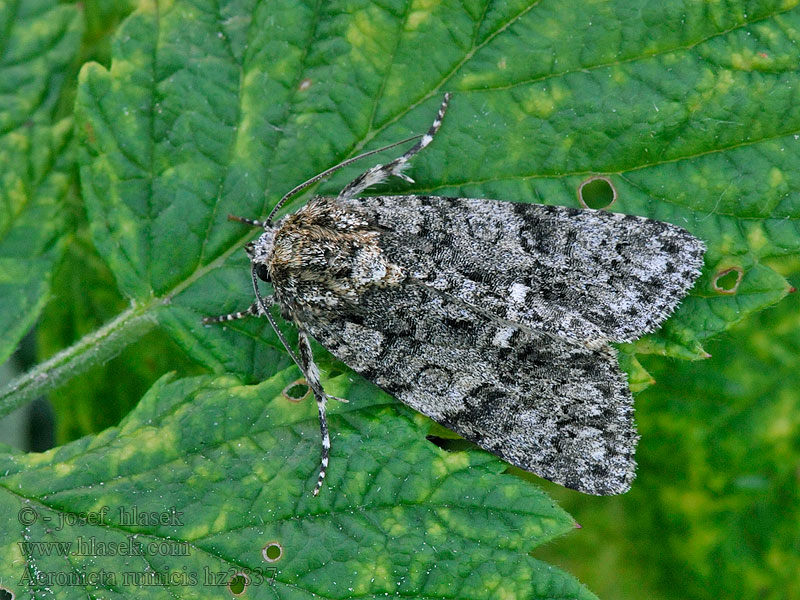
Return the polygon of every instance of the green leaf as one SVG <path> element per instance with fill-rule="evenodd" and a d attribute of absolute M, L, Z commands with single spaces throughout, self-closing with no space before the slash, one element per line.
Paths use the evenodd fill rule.
<path fill-rule="evenodd" d="M 0 2 L 0 29 L 3 33 L 0 43 L 0 175 L 0 333 L 0 363 L 8 357 L 37 318 L 48 297 L 51 273 L 62 252 L 65 229 L 63 199 L 68 190 L 70 158 L 67 153 L 72 125 L 70 120 L 54 122 L 54 114 L 65 72 L 76 54 L 81 34 L 79 14 L 74 7 L 61 6 L 54 0 L 32 0 L 23 2 Z"/>
<path fill-rule="evenodd" d="M 136 0 L 82 0 L 81 4 L 86 24 L 86 32 L 84 46 L 84 53 L 91 55 L 93 59 L 104 64 L 110 61 L 110 54 L 111 50 L 110 37 L 116 30 L 120 22 L 134 10 L 137 4 Z"/>
<path fill-rule="evenodd" d="M 117 424 L 135 406 L 154 380 L 164 373 L 177 368 L 188 374 L 200 374 L 204 371 L 188 359 L 165 332 L 154 329 L 142 338 L 124 348 L 119 355 L 71 379 L 65 386 L 50 394 L 49 399 L 56 414 L 56 443 L 64 443 Z M 69 344 L 92 332 L 126 308 L 126 302 L 117 291 L 113 277 L 88 240 L 88 233 L 82 225 L 74 234 L 53 279 L 53 285 L 56 295 L 46 307 L 36 327 L 36 350 L 40 360 L 47 359 Z"/>
<path fill-rule="evenodd" d="M 333 383 L 334 388 L 348 388 L 352 403 L 334 406 L 330 422 L 335 433 L 329 483 L 318 498 L 309 494 L 316 480 L 319 449 L 316 407 L 311 397 L 300 403 L 281 395 L 297 374 L 288 368 L 258 386 L 241 386 L 231 377 L 159 380 L 120 426 L 39 455 L 9 455 L 0 459 L 0 501 L 5 522 L 0 528 L 0 559 L 5 587 L 19 597 L 39 594 L 49 589 L 67 597 L 70 587 L 51 583 L 62 577 L 105 573 L 114 578 L 90 587 L 95 594 L 137 595 L 149 572 L 172 577 L 170 585 L 147 585 L 150 595 L 208 598 L 205 573 L 222 573 L 224 586 L 234 572 L 245 572 L 253 579 L 247 598 L 299 597 L 353 598 L 388 594 L 419 598 L 595 598 L 570 576 L 527 555 L 532 549 L 575 527 L 573 520 L 535 487 L 504 473 L 504 464 L 480 451 L 448 453 L 425 441 L 427 421 L 364 383 L 350 387 L 344 374 Z M 140 556 L 109 549 L 132 540 L 144 548 Z M 266 562 L 262 551 L 271 545 L 280 558 Z M 67 557 L 58 555 L 56 543 L 71 544 Z M 258 571 L 274 577 L 274 583 L 257 582 Z M 153 522 L 153 513 L 166 522 Z"/>
<path fill-rule="evenodd" d="M 107 325 L 35 370 L 2 397 L 1 410 L 108 358 L 150 328 L 154 319 L 198 363 L 252 380 L 286 376 L 287 356 L 266 323 L 256 320 L 202 328 L 200 317 L 246 307 L 252 301 L 243 246 L 255 233 L 225 220 L 228 213 L 263 217 L 285 190 L 345 158 L 426 130 L 445 90 L 455 93 L 450 110 L 435 143 L 412 163 L 415 185 L 395 182 L 373 193 L 437 193 L 578 206 L 581 184 L 602 175 L 612 188 L 613 209 L 681 224 L 708 243 L 705 271 L 688 300 L 660 332 L 622 349 L 634 388 L 650 381 L 634 352 L 701 359 L 705 340 L 783 298 L 790 288 L 776 264 L 800 259 L 798 230 L 798 37 L 800 13 L 796 2 L 658 3 L 620 1 L 516 2 L 292 2 L 149 0 L 125 21 L 114 41 L 112 66 L 83 65 L 76 106 L 76 129 L 81 142 L 81 181 L 94 243 L 131 306 Z M 125 460 L 92 465 L 104 486 L 78 487 L 58 501 L 99 507 L 107 484 L 129 482 L 131 493 L 116 502 L 183 494 L 200 509 L 195 526 L 225 533 L 200 549 L 224 555 L 249 539 L 224 528 L 241 497 L 235 483 L 208 491 L 209 482 L 255 479 L 253 456 L 226 469 L 188 447 L 169 448 L 175 432 L 157 419 L 149 437 L 127 448 L 145 476 L 106 472 Z M 352 395 L 329 369 L 328 390 L 353 401 L 332 420 L 335 451 L 328 502 L 345 501 L 351 492 L 342 476 L 346 466 L 357 491 L 371 471 L 364 450 L 378 440 L 393 448 L 395 431 L 414 419 L 401 407 L 380 407 L 374 393 Z M 256 497 L 259 519 L 313 505 L 293 481 L 311 482 L 316 443 L 311 408 L 305 407 L 304 437 L 266 441 L 260 456 L 282 452 L 285 486 Z M 435 459 L 415 449 L 428 430 L 418 423 L 386 459 L 381 488 L 401 485 L 406 474 L 429 473 Z M 209 426 L 236 412 L 244 392 L 229 393 L 231 402 L 180 415 L 192 422 L 192 444 L 224 434 Z M 52 471 L 39 473 L 40 487 L 23 486 L 40 501 L 50 497 L 44 486 L 79 453 L 118 435 L 116 430 L 45 455 Z M 313 564 L 294 565 L 288 573 L 310 586 L 325 569 L 313 525 L 305 539 Z M 154 489 L 151 447 L 173 458 L 184 478 Z M 465 563 L 447 562 L 451 582 L 487 581 L 469 553 Z M 193 394 L 192 381 L 159 384 L 143 403 L 146 408 L 170 385 L 175 398 Z M 347 169 L 316 190 L 333 193 L 372 162 Z M 251 418 L 269 419 L 279 399 L 272 387 L 268 407 L 252 405 Z M 478 466 L 498 463 L 473 450 L 452 456 Z M 383 544 L 391 561 L 410 560 L 428 550 L 392 554 L 396 546 Z M 464 495 L 464 486 L 448 479 L 440 493 Z M 506 561 L 511 583 L 515 575 L 528 558 Z M 535 587 L 546 581 L 547 566 L 530 576 Z M 53 510 L 80 510 L 78 506 L 42 504 Z M 338 530 L 329 529 L 324 540 L 338 541 Z M 25 476 L 14 470 L 11 491 Z M 323 355 L 322 365 L 342 370 Z M 198 474 L 181 466 L 190 459 Z M 288 528 L 305 524 L 287 517 Z M 526 485 L 513 493 L 532 493 Z"/>

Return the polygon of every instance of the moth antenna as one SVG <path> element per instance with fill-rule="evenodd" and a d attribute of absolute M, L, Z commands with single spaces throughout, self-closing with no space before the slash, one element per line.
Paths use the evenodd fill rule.
<path fill-rule="evenodd" d="M 264 299 L 259 290 L 255 264 L 251 272 L 254 290 L 257 300 L 258 306 L 265 316 L 281 342 L 294 362 L 303 370 L 301 362 L 297 355 L 292 348 L 281 331 L 278 327 L 276 322 L 269 311 Z"/>
<path fill-rule="evenodd" d="M 266 224 L 272 225 L 272 218 L 288 199 L 313 184 L 325 178 L 335 172 L 355 162 L 364 158 L 423 137 L 423 135 L 419 134 L 374 150 L 369 151 L 344 161 L 322 172 L 292 189 L 283 196 L 271 211 L 266 220 Z"/>
<path fill-rule="evenodd" d="M 256 266 L 252 267 L 251 273 L 254 289 L 257 300 L 256 312 L 262 311 L 290 356 L 300 369 L 313 392 L 317 401 L 322 442 L 321 459 L 321 466 L 317 482 L 313 491 L 314 496 L 318 495 L 322 486 L 327 470 L 329 461 L 330 439 L 327 424 L 325 407 L 327 398 L 320 381 L 318 368 L 314 362 L 310 344 L 307 335 L 302 329 L 299 333 L 298 340 L 300 354 L 299 358 L 291 347 L 266 306 L 265 299 L 261 294 L 258 285 Z"/>

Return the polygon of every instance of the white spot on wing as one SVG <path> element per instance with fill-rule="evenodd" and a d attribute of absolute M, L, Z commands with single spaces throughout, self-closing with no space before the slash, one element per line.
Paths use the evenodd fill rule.
<path fill-rule="evenodd" d="M 520 304 L 524 303 L 527 294 L 530 290 L 530 288 L 520 283 L 514 283 L 510 288 L 510 292 L 511 298 L 515 303 Z"/>
<path fill-rule="evenodd" d="M 506 327 L 504 328 L 498 329 L 492 341 L 492 344 L 497 347 L 505 348 L 509 348 L 509 340 L 513 334 L 516 328 L 510 327 Z"/>

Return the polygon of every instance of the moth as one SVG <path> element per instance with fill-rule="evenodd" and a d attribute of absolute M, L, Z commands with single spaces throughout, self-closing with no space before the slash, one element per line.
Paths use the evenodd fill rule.
<path fill-rule="evenodd" d="M 266 317 L 302 372 L 317 402 L 322 440 L 321 468 L 312 494 L 318 495 L 328 469 L 330 442 L 325 412 L 327 400 L 308 340 L 312 336 L 342 362 L 401 401 L 513 465 L 570 488 L 598 496 L 627 492 L 635 475 L 634 452 L 638 439 L 633 420 L 633 399 L 610 342 L 629 342 L 656 329 L 674 310 L 700 274 L 705 248 L 703 242 L 680 227 L 647 218 L 604 211 L 481 199 L 413 195 L 358 197 L 364 190 L 393 176 L 414 182 L 402 172 L 410 158 L 430 144 L 439 129 L 451 96 L 446 94 L 428 133 L 344 161 L 294 188 L 279 201 L 265 220 L 229 218 L 264 230 L 247 248 L 256 300 L 247 310 L 204 319 L 207 324 L 253 316 Z M 315 197 L 297 211 L 273 222 L 273 217 L 288 198 L 354 161 L 416 139 L 416 144 L 393 161 L 374 166 L 349 183 L 336 197 Z M 296 353 L 279 330 L 269 308 L 274 302 L 299 331 Z M 261 295 L 259 280 L 272 283 L 273 295 Z"/>

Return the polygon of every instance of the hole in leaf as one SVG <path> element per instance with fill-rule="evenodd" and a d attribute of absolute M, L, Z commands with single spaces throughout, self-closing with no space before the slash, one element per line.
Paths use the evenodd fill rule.
<path fill-rule="evenodd" d="M 308 396 L 310 389 L 305 380 L 301 378 L 287 385 L 282 392 L 282 395 L 288 400 L 292 402 L 299 402 L 303 400 Z"/>
<path fill-rule="evenodd" d="M 733 267 L 719 272 L 714 279 L 712 285 L 715 291 L 721 294 L 735 294 L 743 277 L 743 269 L 740 267 Z"/>
<path fill-rule="evenodd" d="M 299 91 L 305 91 L 309 89 L 312 85 L 313 81 L 309 78 L 305 78 L 299 83 L 298 88 Z"/>
<path fill-rule="evenodd" d="M 0 600 L 14 600 L 15 596 L 11 591 L 6 588 L 2 587 L 0 587 Z"/>
<path fill-rule="evenodd" d="M 238 596 L 242 595 L 246 590 L 249 581 L 247 577 L 244 573 L 235 573 L 231 579 L 228 585 L 229 590 L 233 595 Z"/>
<path fill-rule="evenodd" d="M 262 549 L 262 555 L 265 561 L 270 562 L 275 562 L 279 560 L 282 556 L 283 552 L 282 546 L 277 542 L 271 542 Z"/>
<path fill-rule="evenodd" d="M 617 198 L 617 193 L 615 188 L 608 177 L 596 176 L 585 180 L 579 187 L 578 194 L 578 198 L 581 205 L 587 208 L 598 209 L 608 208 Z"/>

